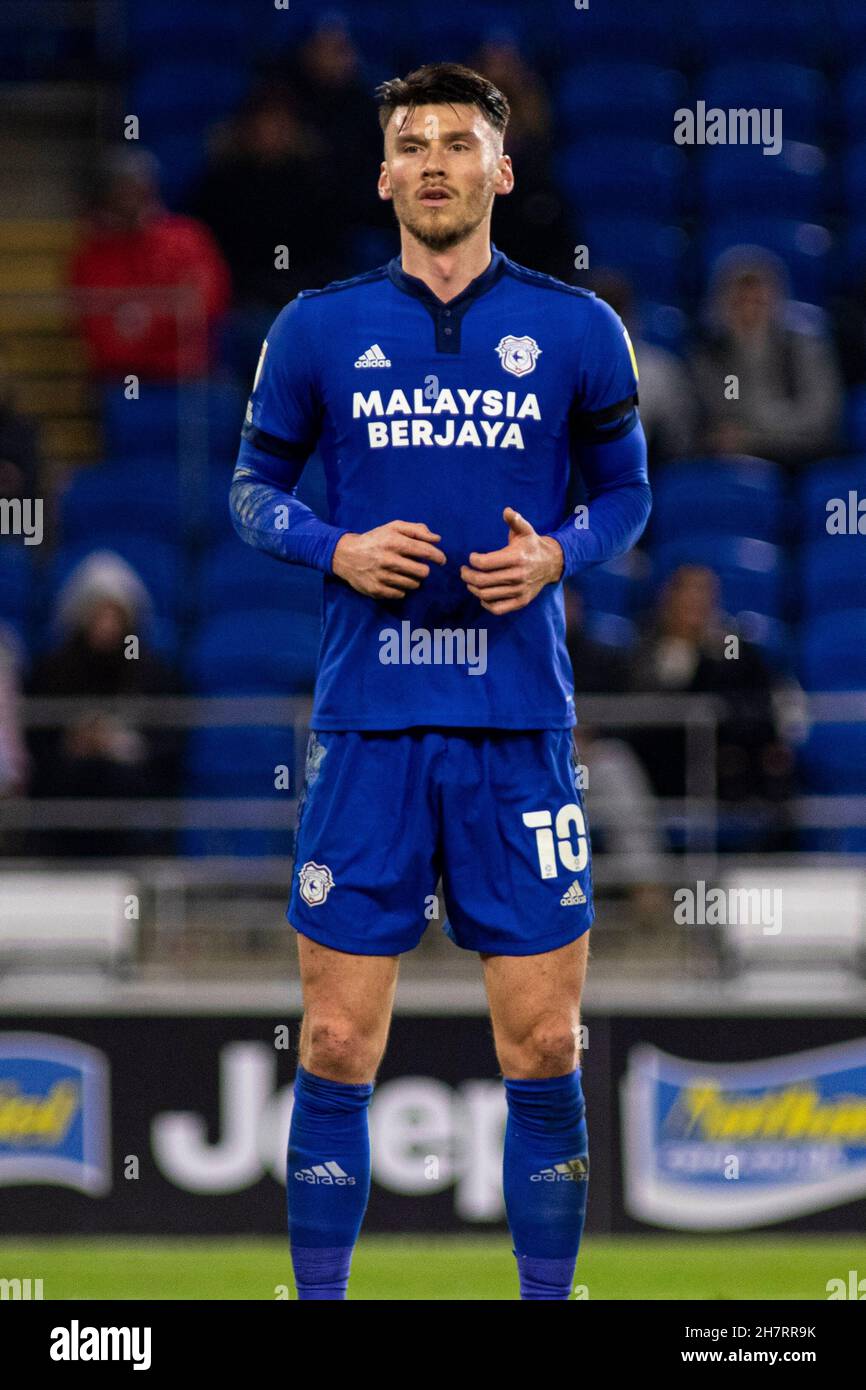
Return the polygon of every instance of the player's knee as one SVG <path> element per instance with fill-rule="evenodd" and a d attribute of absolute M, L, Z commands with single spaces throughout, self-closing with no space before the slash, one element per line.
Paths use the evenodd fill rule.
<path fill-rule="evenodd" d="M 578 1029 L 566 1018 L 549 1017 L 539 1021 L 515 1050 L 520 1074 L 542 1077 L 563 1075 L 573 1070 L 579 1063 Z"/>
<path fill-rule="evenodd" d="M 350 1083 L 371 1080 L 379 1061 L 373 1040 L 347 1018 L 331 1017 L 312 1020 L 307 1033 L 307 1060 L 301 1059 L 303 1065 L 314 1073 Z"/>

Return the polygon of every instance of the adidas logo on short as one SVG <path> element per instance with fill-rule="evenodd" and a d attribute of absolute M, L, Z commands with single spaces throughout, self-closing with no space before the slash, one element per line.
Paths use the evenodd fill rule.
<path fill-rule="evenodd" d="M 558 1163 L 531 1175 L 531 1181 L 557 1182 L 562 1181 L 583 1181 L 588 1180 L 588 1154 L 562 1163 Z"/>
<path fill-rule="evenodd" d="M 368 349 L 356 360 L 354 364 L 356 368 L 388 368 L 392 366 L 391 360 L 386 358 L 381 348 L 378 344 L 374 344 Z"/>
<path fill-rule="evenodd" d="M 575 880 L 560 900 L 561 905 L 566 906 L 582 904 L 586 902 L 586 895 L 582 890 L 578 880 Z"/>
<path fill-rule="evenodd" d="M 356 1181 L 355 1177 L 347 1175 L 336 1161 L 329 1161 L 323 1164 L 317 1164 L 310 1168 L 303 1168 L 295 1171 L 294 1176 L 296 1180 L 313 1184 L 332 1185 L 354 1185 Z"/>

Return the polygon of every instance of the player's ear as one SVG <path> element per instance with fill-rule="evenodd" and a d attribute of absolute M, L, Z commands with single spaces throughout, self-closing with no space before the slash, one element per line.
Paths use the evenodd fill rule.
<path fill-rule="evenodd" d="M 390 182 L 386 162 L 382 160 L 377 186 L 380 198 L 384 200 L 390 200 L 392 196 Z"/>
<path fill-rule="evenodd" d="M 496 192 L 500 194 L 507 194 L 511 192 L 514 186 L 514 178 L 511 157 L 504 154 L 498 159 L 498 168 L 495 183 Z"/>

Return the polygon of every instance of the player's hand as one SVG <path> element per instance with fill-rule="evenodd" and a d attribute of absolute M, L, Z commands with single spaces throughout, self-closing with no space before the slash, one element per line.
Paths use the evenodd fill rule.
<path fill-rule="evenodd" d="M 557 541 L 551 537 L 539 535 L 527 520 L 508 506 L 502 514 L 509 527 L 508 543 L 503 549 L 485 554 L 470 553 L 468 566 L 461 567 L 461 576 L 470 591 L 487 611 L 499 615 L 520 609 L 528 605 L 546 584 L 555 583 L 561 578 L 564 566 L 563 552 Z"/>
<path fill-rule="evenodd" d="M 360 593 L 378 599 L 399 599 L 412 590 L 417 589 L 430 572 L 430 563 L 445 564 L 446 556 L 435 544 L 442 536 L 432 532 L 424 523 L 393 521 L 365 533 L 348 533 L 341 537 L 333 553 L 332 571 Z"/>

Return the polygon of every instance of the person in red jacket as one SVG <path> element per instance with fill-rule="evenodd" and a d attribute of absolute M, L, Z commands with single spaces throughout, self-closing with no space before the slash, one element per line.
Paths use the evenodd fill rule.
<path fill-rule="evenodd" d="M 93 373 L 111 379 L 133 373 L 145 379 L 166 381 L 199 376 L 208 371 L 214 325 L 229 304 L 231 286 L 229 271 L 213 236 L 199 220 L 169 212 L 159 198 L 156 159 L 146 151 L 123 150 L 110 158 L 90 226 L 72 260 L 68 279 L 74 289 L 97 291 L 89 302 L 83 294 L 75 305 Z"/>

